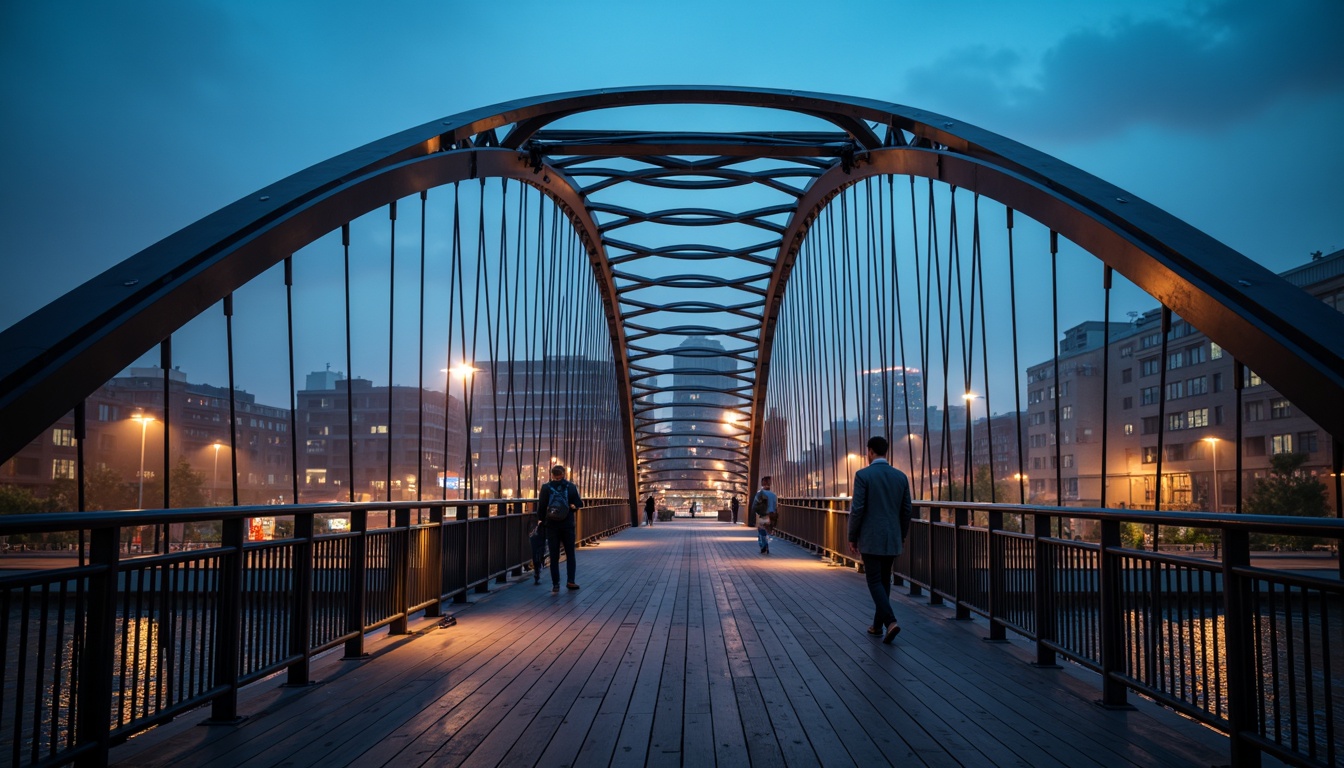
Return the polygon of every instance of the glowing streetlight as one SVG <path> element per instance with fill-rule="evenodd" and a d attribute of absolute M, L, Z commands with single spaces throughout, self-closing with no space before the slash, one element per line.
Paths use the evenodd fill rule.
<path fill-rule="evenodd" d="M 1214 437 L 1206 437 L 1202 440 L 1210 444 L 1212 459 L 1212 479 L 1214 499 L 1214 512 L 1219 511 L 1221 506 L 1220 501 L 1220 492 L 1217 475 L 1217 448 L 1220 438 Z"/>
<path fill-rule="evenodd" d="M 138 508 L 143 509 L 144 471 L 144 465 L 147 428 L 149 423 L 156 421 L 156 418 L 141 411 L 131 417 L 131 420 L 139 422 L 142 428 L 142 435 L 140 451 L 139 485 L 138 504 Z"/>
<path fill-rule="evenodd" d="M 221 446 L 221 442 L 217 439 L 213 444 L 214 451 L 213 470 L 210 498 L 212 506 L 215 502 L 215 496 L 217 488 L 217 479 L 219 454 Z"/>

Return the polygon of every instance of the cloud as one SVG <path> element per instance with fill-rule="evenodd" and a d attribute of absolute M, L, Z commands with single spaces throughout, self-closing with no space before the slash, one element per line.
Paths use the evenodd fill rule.
<path fill-rule="evenodd" d="M 1115 133 L 1140 124 L 1194 130 L 1213 130 L 1250 119 L 1292 99 L 1314 100 L 1344 92 L 1344 51 L 1336 37 L 1344 25 L 1344 4 L 1335 0 L 1292 0 L 1280 4 L 1249 0 L 1226 0 L 1187 7 L 1185 11 L 1166 18 L 1119 18 L 1108 29 L 1083 29 L 1066 35 L 1035 59 L 1015 49 L 978 47 L 956 51 L 930 65 L 911 71 L 905 93 L 919 102 L 973 114 L 980 120 L 1062 138 L 1086 139 Z"/>

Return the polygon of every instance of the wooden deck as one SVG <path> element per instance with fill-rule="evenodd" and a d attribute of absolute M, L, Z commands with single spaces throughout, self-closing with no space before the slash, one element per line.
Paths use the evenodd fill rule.
<path fill-rule="evenodd" d="M 872 612 L 862 575 L 777 540 L 769 557 L 758 554 L 753 530 L 701 518 L 629 530 L 577 553 L 580 591 L 551 595 L 548 574 L 534 587 L 530 573 L 452 610 L 458 624 L 440 629 L 436 620 L 420 620 L 408 636 L 370 638 L 368 660 L 344 662 L 336 651 L 314 662 L 316 686 L 283 689 L 281 676 L 246 688 L 239 709 L 248 718 L 237 726 L 199 726 L 204 710 L 138 737 L 113 750 L 113 764 L 126 766 L 241 765 L 328 766 L 508 765 L 867 766 L 1127 766 L 1216 765 L 1228 762 L 1226 738 L 1134 696 L 1135 711 L 1108 711 L 1093 703 L 1099 694 L 1097 676 L 1066 663 L 1063 669 L 1032 668 L 1026 643 L 984 643 L 985 623 L 952 621 L 952 611 L 897 592 L 893 600 L 904 629 L 891 647 L 864 633 Z"/>

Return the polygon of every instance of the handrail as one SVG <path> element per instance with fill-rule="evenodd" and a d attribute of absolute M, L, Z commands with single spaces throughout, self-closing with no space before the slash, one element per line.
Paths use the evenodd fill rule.
<path fill-rule="evenodd" d="M 447 602 L 465 603 L 469 590 L 485 593 L 532 563 L 528 534 L 536 519 L 533 499 L 473 499 L 467 500 L 319 504 L 0 516 L 0 535 L 88 530 L 90 545 L 81 565 L 0 575 L 0 714 L 0 755 L 11 765 L 105 765 L 111 745 L 208 702 L 213 722 L 236 722 L 238 690 L 250 682 L 284 670 L 291 685 L 308 685 L 310 662 L 318 652 L 344 644 L 346 659 L 364 658 L 364 634 L 380 626 L 404 635 L 411 613 L 440 617 Z M 123 557 L 122 533 L 126 528 L 215 521 L 221 525 L 221 542 L 208 548 Z M 579 542 L 591 541 L 630 526 L 630 499 L 589 499 L 576 515 Z M 248 517 L 293 515 L 295 535 L 265 542 L 246 541 L 244 522 Z M 316 514 L 351 513 L 350 532 L 315 533 Z M 368 528 L 369 513 L 396 515 L 392 526 Z M 412 521 L 410 510 L 429 510 L 430 523 Z"/>
<path fill-rule="evenodd" d="M 989 620 L 989 640 L 1003 640 L 1008 629 L 1036 642 L 1036 665 L 1051 668 L 1059 655 L 1102 674 L 1102 706 L 1124 708 L 1129 689 L 1158 701 L 1229 735 L 1232 765 L 1258 765 L 1263 752 L 1294 765 L 1339 765 L 1344 695 L 1344 579 L 1251 566 L 1250 534 L 1261 533 L 1332 539 L 1337 551 L 1344 540 L 1344 520 L 1336 519 L 997 504 L 919 500 L 905 549 L 894 567 L 896 584 L 908 583 L 911 596 L 928 590 L 931 605 L 949 601 L 960 620 L 977 613 Z M 847 550 L 848 498 L 781 499 L 777 533 L 837 561 L 856 562 Z M 1217 529 L 1221 533 L 1220 559 L 1208 559 L 1124 547 L 1121 540 L 1121 523 Z M 1051 537 L 1045 524 L 1021 533 L 1003 530 L 1004 514 L 1098 521 L 1100 543 Z M 970 512 L 983 512 L 988 525 L 970 525 Z"/>

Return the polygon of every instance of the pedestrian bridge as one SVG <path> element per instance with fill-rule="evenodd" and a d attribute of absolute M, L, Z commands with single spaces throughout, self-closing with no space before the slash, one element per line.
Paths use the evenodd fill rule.
<path fill-rule="evenodd" d="M 215 723 L 236 723 L 247 697 L 298 699 L 300 710 L 339 688 L 322 676 L 359 681 L 371 698 L 406 674 L 417 677 L 423 707 L 391 705 L 386 737 L 427 758 L 1073 763 L 1079 743 L 1146 764 L 1202 760 L 1198 739 L 1151 737 L 1147 697 L 1224 733 L 1223 754 L 1251 766 L 1265 755 L 1305 765 L 1337 765 L 1344 703 L 1339 569 L 1304 576 L 1251 560 L 1252 536 L 1307 536 L 1337 551 L 1344 522 L 1217 514 L 1241 507 L 1243 388 L 1266 382 L 1326 434 L 1337 517 L 1344 473 L 1344 315 L 1142 199 L 1020 143 L 955 119 L 884 102 L 760 88 L 628 88 L 534 97 L 438 119 L 328 160 L 265 187 L 133 256 L 0 334 L 0 455 L 15 476 L 34 468 L 32 505 L 59 509 L 0 518 L 0 535 L 75 552 L 69 566 L 0 577 L 7 614 L 0 742 L 15 764 L 102 763 L 114 745 L 207 703 Z M 853 634 L 861 593 L 843 551 L 849 477 L 871 434 L 892 439 L 892 461 L 911 475 L 920 518 L 898 570 L 903 583 L 947 609 L 902 606 L 921 618 L 893 656 Z M 579 518 L 596 581 L 552 604 L 516 580 L 526 562 L 527 503 L 553 463 L 568 465 L 591 504 Z M 650 494 L 665 511 L 743 502 L 765 474 L 786 502 L 781 535 L 801 548 L 767 562 L 748 558 L 743 529 L 710 521 L 632 530 Z M 273 714 L 181 737 L 207 740 L 222 755 L 274 743 L 317 760 L 300 715 L 288 731 Z M 1216 420 L 1233 445 L 1235 485 L 1219 479 L 1196 496 L 1185 463 Z M 1222 415 L 1181 408 L 1182 367 L 1231 357 Z M 573 627 L 556 659 L 522 640 L 529 622 Z M 1165 535 L 1203 531 L 1215 559 L 1159 551 Z M 459 625 L 401 642 L 452 604 L 497 591 L 460 614 Z M 486 693 L 426 668 L 436 642 Z M 1081 708 L 1077 672 L 1052 670 L 1060 659 L 1099 675 Z M 1007 696 L 1077 717 L 1032 716 L 1033 729 Z M 282 673 L 298 689 L 265 693 L 244 686 Z M 1118 440 L 1152 433 L 1117 471 Z M 323 654 L 342 647 L 347 658 L 381 657 L 346 671 Z M 1041 670 L 1011 663 L 1023 637 Z M 1067 446 L 1099 448 L 1085 472 Z M 1137 296 L 1155 307 L 1112 322 Z M 1146 510 L 1111 489 L 1137 485 Z M 1125 383 L 1136 390 L 1125 407 L 1110 388 Z"/>

